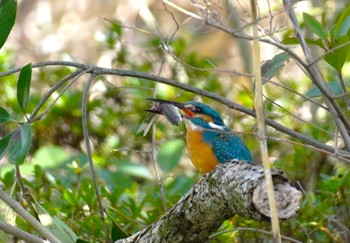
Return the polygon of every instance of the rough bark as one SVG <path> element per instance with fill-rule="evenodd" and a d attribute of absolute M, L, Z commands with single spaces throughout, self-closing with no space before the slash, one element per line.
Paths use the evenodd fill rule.
<path fill-rule="evenodd" d="M 242 161 L 232 161 L 224 164 L 220 164 L 213 172 L 207 174 L 185 195 L 180 200 L 167 214 L 145 229 L 125 239 L 117 241 L 116 243 L 141 242 L 203 242 L 207 241 L 210 234 L 218 229 L 223 222 L 236 214 L 246 218 L 261 221 L 268 220 L 270 214 L 266 190 L 263 168 L 257 165 L 252 165 Z M 286 219 L 291 217 L 296 214 L 300 204 L 302 196 L 301 192 L 291 185 L 283 172 L 272 168 L 271 174 L 273 178 L 275 193 L 278 209 L 280 219 Z"/>

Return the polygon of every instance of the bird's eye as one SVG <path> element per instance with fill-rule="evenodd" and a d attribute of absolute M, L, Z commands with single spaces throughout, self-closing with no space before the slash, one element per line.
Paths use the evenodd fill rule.
<path fill-rule="evenodd" d="M 195 112 L 198 113 L 202 113 L 203 109 L 200 107 L 195 107 Z"/>

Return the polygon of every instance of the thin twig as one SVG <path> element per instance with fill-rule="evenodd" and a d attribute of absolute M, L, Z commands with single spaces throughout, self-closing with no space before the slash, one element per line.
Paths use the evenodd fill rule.
<path fill-rule="evenodd" d="M 59 81 L 47 92 L 34 109 L 32 113 L 29 118 L 29 120 L 32 120 L 36 115 L 44 104 L 55 91 L 59 88 L 67 81 L 75 77 L 85 70 L 78 70 L 66 76 Z"/>
<path fill-rule="evenodd" d="M 5 202 L 8 206 L 12 208 L 14 212 L 15 212 L 22 218 L 31 225 L 43 236 L 52 243 L 60 243 L 61 241 L 55 236 L 46 228 L 36 219 L 30 214 L 17 202 L 7 195 L 4 191 L 0 189 L 0 199 Z"/>
<path fill-rule="evenodd" d="M 163 210 L 165 212 L 167 212 L 166 200 L 163 183 L 161 178 L 160 175 L 158 164 L 158 162 L 156 159 L 156 123 L 153 123 L 152 126 L 152 145 L 151 152 L 150 154 L 152 163 L 154 167 L 155 172 L 158 185 L 160 190 L 160 194 L 162 202 Z M 158 73 L 159 76 L 161 72 L 165 61 L 165 59 L 163 56 L 161 63 Z M 156 83 L 154 88 L 153 95 L 154 99 L 156 97 L 157 87 L 158 83 Z M 158 30 L 158 25 L 157 27 L 159 34 L 162 36 L 159 29 Z"/>
<path fill-rule="evenodd" d="M 312 66 L 307 65 L 306 69 L 312 81 L 319 89 L 322 93 L 331 114 L 337 126 L 347 148 L 347 150 L 350 150 L 350 137 L 348 133 L 350 130 L 350 121 L 345 115 L 336 101 L 332 97 L 329 91 L 330 90 L 322 75 L 319 69 L 316 65 L 310 65 Z M 310 63 L 314 61 L 311 51 L 305 40 L 304 35 L 299 24 L 294 11 L 292 4 L 290 0 L 283 0 L 283 4 L 284 4 L 292 24 L 296 32 L 302 48 L 308 63 Z"/>
<path fill-rule="evenodd" d="M 20 197 L 24 200 L 31 212 L 38 221 L 40 222 L 40 220 L 34 207 L 33 208 L 32 200 L 31 196 L 28 190 L 28 189 L 24 183 L 22 177 L 20 170 L 20 166 L 16 164 L 15 166 L 16 182 L 18 183 L 20 191 Z"/>
<path fill-rule="evenodd" d="M 4 222 L 0 220 L 0 230 L 4 231 L 6 233 L 16 237 L 20 239 L 25 240 L 25 242 L 34 243 L 45 243 L 45 241 L 37 237 L 22 230 L 14 226 Z"/>
<path fill-rule="evenodd" d="M 86 148 L 87 158 L 89 163 L 89 167 L 92 178 L 97 199 L 99 207 L 100 212 L 100 216 L 104 226 L 104 231 L 106 239 L 106 242 L 111 242 L 111 240 L 109 236 L 109 232 L 108 227 L 104 213 L 104 208 L 102 202 L 101 196 L 100 195 L 100 191 L 98 186 L 96 174 L 92 157 L 91 147 L 88 128 L 87 123 L 87 107 L 89 90 L 91 85 L 97 74 L 94 73 L 93 72 L 86 83 L 83 94 L 82 103 L 82 123 L 84 138 L 84 140 Z"/>
<path fill-rule="evenodd" d="M 166 199 L 163 184 L 162 180 L 160 177 L 160 175 L 158 165 L 156 158 L 156 151 L 155 147 L 156 141 L 155 136 L 156 130 L 156 126 L 155 122 L 152 126 L 152 149 L 150 154 L 153 165 L 155 170 L 157 182 L 160 190 L 160 194 L 162 202 L 163 211 L 166 212 L 167 212 Z"/>
<path fill-rule="evenodd" d="M 64 77 L 51 88 L 40 101 L 33 111 L 29 118 L 30 122 L 37 121 L 35 120 L 40 120 L 52 107 L 62 95 L 65 91 L 65 90 L 69 88 L 72 83 L 73 83 L 80 77 L 84 74 L 92 70 L 90 69 L 84 69 L 82 70 L 80 69 Z M 66 82 L 71 79 L 72 79 L 70 83 L 66 86 L 64 87 L 60 93 L 53 102 L 49 105 L 47 109 L 38 116 L 36 116 L 39 111 L 52 94 Z"/>
<path fill-rule="evenodd" d="M 330 136 L 334 136 L 334 134 L 328 131 L 313 123 L 305 120 L 289 111 L 281 105 L 267 97 L 268 96 L 263 95 L 266 100 L 267 101 L 268 101 L 282 110 L 295 119 L 301 122 L 309 125 L 313 127 L 318 129 L 318 130 L 323 132 L 329 135 Z"/>
<path fill-rule="evenodd" d="M 210 21 L 210 19 L 205 19 L 171 2 L 166 0 L 163 0 L 163 2 L 183 13 L 187 15 L 206 22 L 209 25 L 216 28 L 216 29 L 221 30 L 228 34 L 232 36 L 240 39 L 244 39 L 252 41 L 254 37 L 248 35 L 242 34 L 240 34 L 241 30 L 232 30 L 232 29 L 225 26 L 220 23 L 214 21 Z M 306 71 L 308 66 L 305 63 L 296 53 L 291 50 L 286 46 L 278 42 L 273 41 L 259 37 L 260 41 L 274 46 L 284 51 L 290 55 L 302 68 L 305 73 L 307 73 Z"/>
<path fill-rule="evenodd" d="M 329 111 L 329 109 L 323 105 L 318 103 L 312 99 L 311 99 L 300 93 L 285 85 L 275 82 L 271 80 L 266 80 L 266 83 L 270 83 L 274 85 L 282 88 L 294 94 L 311 103 L 318 107 L 323 109 L 327 111 Z"/>

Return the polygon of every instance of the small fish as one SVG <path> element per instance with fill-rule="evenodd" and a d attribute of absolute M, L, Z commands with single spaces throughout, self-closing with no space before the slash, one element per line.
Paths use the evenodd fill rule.
<path fill-rule="evenodd" d="M 152 108 L 144 111 L 148 111 L 148 113 L 146 117 L 140 126 L 137 131 L 137 134 L 143 131 L 143 136 L 145 136 L 148 132 L 153 123 L 158 119 L 159 115 L 164 115 L 170 123 L 177 126 L 181 124 L 182 120 L 181 114 L 180 113 L 178 107 L 175 106 L 165 101 L 158 99 L 154 99 L 148 98 L 149 100 L 153 100 L 159 102 L 158 104 L 151 107 Z"/>
<path fill-rule="evenodd" d="M 179 108 L 173 105 L 165 103 L 160 103 L 159 106 L 160 109 L 162 114 L 166 117 L 171 124 L 178 126 L 181 124 L 182 120 L 181 113 L 180 115 Z"/>

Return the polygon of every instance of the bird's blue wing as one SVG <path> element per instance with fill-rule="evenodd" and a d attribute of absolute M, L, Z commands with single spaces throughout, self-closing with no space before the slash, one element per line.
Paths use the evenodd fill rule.
<path fill-rule="evenodd" d="M 212 148 L 214 152 L 215 156 L 216 156 L 220 163 L 224 163 L 226 161 L 231 159 L 244 160 L 248 162 L 249 163 L 253 163 L 253 158 L 252 160 L 251 154 L 249 150 L 244 143 L 241 138 L 235 135 L 227 133 L 218 133 L 212 140 Z"/>

